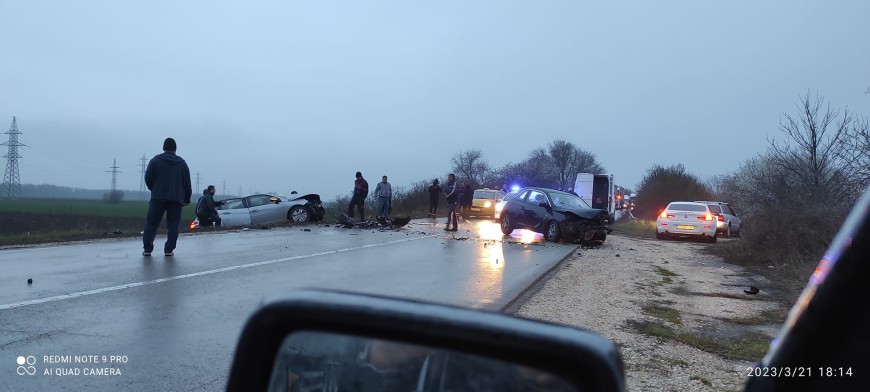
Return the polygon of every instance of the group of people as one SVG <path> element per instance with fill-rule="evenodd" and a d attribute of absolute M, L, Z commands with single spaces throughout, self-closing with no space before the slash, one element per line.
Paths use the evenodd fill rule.
<path fill-rule="evenodd" d="M 448 174 L 447 182 L 443 187 L 436 178 L 428 188 L 430 197 L 429 204 L 429 216 L 433 218 L 436 216 L 439 203 L 442 196 L 446 199 L 448 207 L 448 220 L 445 231 L 458 231 L 458 219 L 461 213 L 463 218 L 467 219 L 472 204 L 474 192 L 470 183 L 460 181 L 457 185 L 455 174 Z M 360 220 L 365 221 L 365 202 L 368 196 L 369 186 L 361 172 L 356 172 L 353 193 L 348 208 L 347 215 L 351 218 L 355 218 L 355 209 L 359 214 Z M 383 176 L 382 181 L 377 184 L 374 193 L 378 203 L 377 218 L 387 218 L 392 210 L 392 187 L 387 176 Z"/>
<path fill-rule="evenodd" d="M 143 256 L 150 256 L 153 251 L 156 232 L 165 214 L 167 223 L 167 239 L 164 245 L 164 256 L 173 256 L 178 238 L 182 208 L 191 202 L 192 188 L 189 168 L 185 160 L 176 154 L 177 144 L 173 138 L 165 138 L 163 145 L 163 153 L 155 156 L 150 160 L 144 175 L 145 184 L 151 193 L 143 236 Z M 451 173 L 447 179 L 447 183 L 442 187 L 436 178 L 428 188 L 430 196 L 429 216 L 434 218 L 437 212 L 439 201 L 443 194 L 447 202 L 448 212 L 447 231 L 457 231 L 459 214 L 467 218 L 471 207 L 474 193 L 470 183 L 460 181 L 457 185 L 455 175 Z M 201 225 L 221 227 L 221 220 L 216 207 L 226 202 L 213 200 L 216 190 L 215 185 L 209 185 L 204 191 L 197 204 L 195 213 Z M 361 172 L 356 172 L 352 197 L 348 207 L 348 216 L 354 218 L 354 208 L 359 212 L 361 220 L 365 221 L 365 201 L 368 196 L 369 186 Z M 374 193 L 378 203 L 377 210 L 377 218 L 387 218 L 392 210 L 392 188 L 387 176 L 383 176 L 381 182 L 377 183 Z"/>
<path fill-rule="evenodd" d="M 368 196 L 369 189 L 369 185 L 360 171 L 355 174 L 354 188 L 347 214 L 350 218 L 354 218 L 354 207 L 358 210 L 361 220 L 365 222 L 365 201 Z M 378 203 L 377 212 L 377 218 L 382 218 L 386 219 L 392 211 L 392 186 L 388 181 L 388 177 L 384 175 L 381 182 L 377 183 L 374 193 Z"/>

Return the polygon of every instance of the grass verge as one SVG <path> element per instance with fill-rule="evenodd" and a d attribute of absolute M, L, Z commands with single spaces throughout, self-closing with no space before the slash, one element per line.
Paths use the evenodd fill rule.
<path fill-rule="evenodd" d="M 757 361 L 763 357 L 769 348 L 770 338 L 763 334 L 755 332 L 748 332 L 738 338 L 717 338 L 704 336 L 690 332 L 680 331 L 662 323 L 653 321 L 647 321 L 629 320 L 626 326 L 638 333 L 668 341 L 679 342 L 703 351 L 711 353 L 733 360 Z"/>
<path fill-rule="evenodd" d="M 631 236 L 643 238 L 655 238 L 656 234 L 656 221 L 644 220 L 621 219 L 613 224 L 612 227 L 615 232 Z"/>

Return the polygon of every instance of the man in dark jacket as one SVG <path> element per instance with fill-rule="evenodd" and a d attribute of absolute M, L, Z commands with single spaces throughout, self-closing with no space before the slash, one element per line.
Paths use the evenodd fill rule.
<path fill-rule="evenodd" d="M 182 207 L 190 204 L 192 189 L 189 169 L 184 159 L 176 155 L 176 141 L 171 138 L 166 138 L 163 144 L 163 153 L 155 156 L 150 160 L 144 175 L 145 183 L 151 194 L 145 227 L 143 233 L 144 256 L 150 256 L 153 249 L 157 229 L 161 222 L 165 212 L 167 223 L 167 238 L 164 248 L 164 256 L 173 256 L 178 236 Z"/>
<path fill-rule="evenodd" d="M 365 201 L 368 194 L 368 184 L 360 172 L 356 172 L 356 178 L 354 185 L 353 195 L 348 208 L 348 216 L 352 219 L 354 216 L 354 210 L 355 205 L 358 209 L 361 221 L 366 221 L 364 213 L 365 209 Z"/>
<path fill-rule="evenodd" d="M 428 187 L 429 197 L 429 217 L 435 218 L 437 211 L 440 195 L 442 189 L 439 183 L 438 179 L 434 179 L 433 183 Z"/>
<path fill-rule="evenodd" d="M 220 201 L 216 202 L 213 198 L 216 192 L 216 188 L 214 185 L 210 185 L 203 191 L 203 195 L 199 200 L 195 209 L 195 213 L 200 223 L 200 227 L 207 227 L 213 225 L 216 227 L 221 227 L 221 219 L 217 211 L 216 206 L 225 204 L 225 201 Z"/>
<path fill-rule="evenodd" d="M 457 212 L 460 191 L 455 181 L 455 175 L 451 173 L 448 176 L 448 181 L 445 186 L 445 190 L 448 207 L 448 216 L 447 225 L 444 230 L 447 231 L 458 231 L 458 210 Z M 450 226 L 452 222 L 453 227 L 451 230 Z"/>
<path fill-rule="evenodd" d="M 464 220 L 469 219 L 470 210 L 473 203 L 473 191 L 470 183 L 465 183 L 464 181 L 460 183 L 460 199 L 461 215 Z"/>

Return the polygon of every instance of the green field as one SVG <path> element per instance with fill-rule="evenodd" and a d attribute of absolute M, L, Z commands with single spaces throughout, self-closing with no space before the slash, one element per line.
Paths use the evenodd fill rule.
<path fill-rule="evenodd" d="M 107 204 L 99 200 L 47 199 L 18 199 L 16 200 L 0 200 L 0 246 L 90 239 L 110 237 L 123 237 L 138 236 L 144 226 L 144 221 L 148 206 L 146 201 L 128 201 L 117 204 Z M 194 207 L 188 206 L 183 209 L 181 231 L 186 231 L 187 224 L 194 219 Z"/>

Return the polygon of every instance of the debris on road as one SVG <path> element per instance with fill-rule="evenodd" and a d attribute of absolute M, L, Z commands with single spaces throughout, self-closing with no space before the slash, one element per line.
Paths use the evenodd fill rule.
<path fill-rule="evenodd" d="M 30 285 L 33 283 L 33 279 L 32 278 L 28 278 L 27 280 L 27 284 Z"/>
<path fill-rule="evenodd" d="M 392 220 L 380 217 L 377 221 L 360 221 L 350 217 L 346 214 L 342 214 L 338 217 L 337 226 L 341 228 L 372 229 L 379 229 L 382 231 L 398 229 L 406 225 L 410 222 L 411 218 L 410 216 L 406 217 L 398 217 Z"/>
<path fill-rule="evenodd" d="M 751 287 L 747 290 L 744 290 L 744 293 L 752 295 L 758 294 L 761 291 L 755 286 L 749 286 Z"/>

